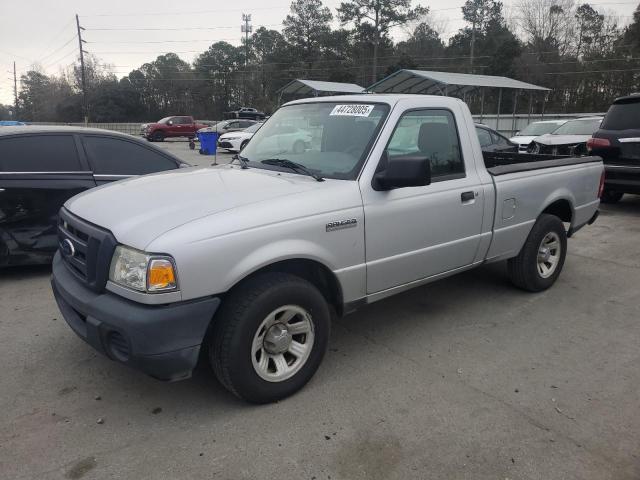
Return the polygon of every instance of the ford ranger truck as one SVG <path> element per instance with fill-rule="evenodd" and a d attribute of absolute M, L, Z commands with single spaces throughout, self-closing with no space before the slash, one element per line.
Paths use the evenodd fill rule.
<path fill-rule="evenodd" d="M 189 378 L 200 357 L 207 360 L 223 386 L 248 402 L 263 403 L 282 399 L 302 388 L 316 372 L 327 349 L 332 315 L 343 315 L 386 297 L 487 263 L 507 260 L 510 280 L 521 289 L 537 293 L 552 286 L 560 274 L 567 254 L 567 238 L 597 218 L 604 169 L 600 157 L 561 158 L 508 154 L 483 155 L 468 107 L 460 100 L 441 96 L 371 94 L 307 99 L 285 104 L 266 122 L 232 164 L 209 168 L 190 168 L 125 180 L 72 197 L 61 209 L 58 228 L 60 247 L 52 266 L 52 288 L 60 310 L 75 333 L 110 359 L 136 368 L 162 380 Z M 304 149 L 295 151 L 280 143 L 277 133 L 283 124 L 307 130 L 312 140 Z"/>

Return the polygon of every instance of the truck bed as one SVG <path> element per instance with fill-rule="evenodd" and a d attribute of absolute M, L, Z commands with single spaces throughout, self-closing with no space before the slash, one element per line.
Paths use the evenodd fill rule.
<path fill-rule="evenodd" d="M 510 152 L 483 152 L 483 157 L 486 168 L 490 174 L 496 176 L 511 173 L 541 169 L 602 161 L 601 157 L 593 156 L 586 156 L 576 157 L 560 155 L 533 154 Z"/>

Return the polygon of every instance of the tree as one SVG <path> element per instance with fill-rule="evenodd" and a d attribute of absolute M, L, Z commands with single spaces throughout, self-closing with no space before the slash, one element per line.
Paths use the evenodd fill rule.
<path fill-rule="evenodd" d="M 371 42 L 373 46 L 371 83 L 377 81 L 378 59 L 378 50 L 382 40 L 388 40 L 390 30 L 394 27 L 416 19 L 427 14 L 429 9 L 419 5 L 411 9 L 411 0 L 348 0 L 341 3 L 337 10 L 339 18 L 343 25 L 351 22 L 362 31 L 371 34 Z"/>
<path fill-rule="evenodd" d="M 563 55 L 568 51 L 573 39 L 574 23 L 573 12 L 574 0 L 522 0 L 517 6 L 520 13 L 520 26 L 524 32 L 526 40 L 534 52 L 538 53 L 540 60 L 544 58 L 545 54 L 551 52 L 555 54 Z"/>
<path fill-rule="evenodd" d="M 320 57 L 324 45 L 331 30 L 330 23 L 333 18 L 329 8 L 324 6 L 320 0 L 294 0 L 291 5 L 291 13 L 289 13 L 283 22 L 283 33 L 285 38 L 290 44 L 294 50 L 294 53 L 305 62 L 310 70 L 316 60 Z"/>
<path fill-rule="evenodd" d="M 13 107 L 8 106 L 1 104 L 0 105 L 0 120 L 13 120 L 12 115 Z"/>

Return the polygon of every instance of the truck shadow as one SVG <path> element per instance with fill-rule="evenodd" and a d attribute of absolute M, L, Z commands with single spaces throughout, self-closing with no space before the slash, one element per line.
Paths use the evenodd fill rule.
<path fill-rule="evenodd" d="M 631 215 L 636 216 L 640 216 L 640 195 L 625 194 L 623 198 L 618 203 L 612 204 L 601 204 L 600 208 L 602 212 L 606 213 Z"/>

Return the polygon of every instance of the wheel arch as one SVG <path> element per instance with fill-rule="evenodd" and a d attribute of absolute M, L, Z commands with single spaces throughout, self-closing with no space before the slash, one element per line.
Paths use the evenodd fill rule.
<path fill-rule="evenodd" d="M 572 224 L 574 216 L 574 208 L 572 202 L 567 198 L 558 198 L 548 203 L 546 207 L 541 211 L 538 217 L 543 214 L 549 214 L 557 216 L 561 221 Z"/>
<path fill-rule="evenodd" d="M 274 272 L 289 273 L 308 281 L 316 287 L 339 315 L 343 315 L 343 307 L 344 303 L 342 287 L 336 275 L 329 267 L 317 260 L 309 258 L 299 257 L 294 257 L 275 261 L 252 271 L 234 284 L 230 290 L 234 289 L 248 279 L 260 274 L 270 272 Z"/>

